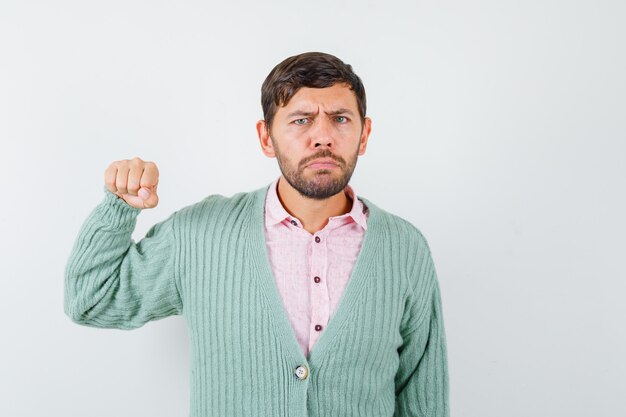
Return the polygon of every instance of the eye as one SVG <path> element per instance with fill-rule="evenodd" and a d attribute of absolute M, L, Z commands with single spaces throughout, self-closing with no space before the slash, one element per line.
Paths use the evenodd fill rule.
<path fill-rule="evenodd" d="M 293 123 L 297 125 L 302 125 L 306 123 L 307 119 L 306 118 L 303 118 L 299 119 L 295 119 Z"/>
<path fill-rule="evenodd" d="M 347 123 L 348 119 L 344 116 L 337 116 L 336 119 L 339 123 L 343 123 L 341 124 Z"/>

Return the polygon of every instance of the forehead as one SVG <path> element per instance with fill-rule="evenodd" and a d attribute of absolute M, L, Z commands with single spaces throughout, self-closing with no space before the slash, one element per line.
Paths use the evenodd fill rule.
<path fill-rule="evenodd" d="M 316 88 L 302 87 L 294 94 L 286 105 L 279 108 L 278 111 L 296 109 L 317 109 L 318 106 L 326 109 L 339 108 L 350 108 L 356 110 L 358 107 L 356 96 L 347 84 L 334 84 L 333 86 L 322 88 Z"/>

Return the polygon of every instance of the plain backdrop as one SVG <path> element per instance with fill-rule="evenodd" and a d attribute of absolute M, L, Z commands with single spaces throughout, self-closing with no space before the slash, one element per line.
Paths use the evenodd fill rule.
<path fill-rule="evenodd" d="M 279 173 L 278 164 L 262 154 L 253 124 L 262 117 L 259 88 L 269 71 L 284 58 L 306 51 L 331 52 L 352 66 L 365 84 L 373 128 L 366 154 L 360 158 L 351 182 L 357 193 L 418 226 L 430 243 L 441 286 L 448 346 L 451 414 L 457 417 L 626 416 L 626 267 L 626 194 L 626 2 L 601 0 L 357 1 L 40 1 L 1 0 L 0 11 L 0 417 L 65 416 L 187 416 L 189 409 L 189 345 L 185 320 L 179 316 L 156 321 L 132 331 L 95 329 L 74 324 L 63 312 L 64 266 L 83 220 L 103 198 L 103 172 L 112 161 L 137 157 L 157 162 L 160 172 L 159 207 L 141 212 L 133 238 L 139 241 L 151 226 L 174 211 L 214 193 L 230 195 L 268 185 Z"/>

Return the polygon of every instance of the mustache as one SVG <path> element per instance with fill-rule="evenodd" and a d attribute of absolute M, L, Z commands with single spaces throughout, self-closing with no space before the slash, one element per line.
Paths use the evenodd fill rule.
<path fill-rule="evenodd" d="M 300 162 L 300 166 L 303 167 L 309 164 L 311 161 L 322 158 L 327 158 L 332 159 L 336 162 L 342 167 L 346 164 L 345 163 L 344 159 L 331 153 L 330 151 L 326 150 L 314 155 L 304 159 Z"/>

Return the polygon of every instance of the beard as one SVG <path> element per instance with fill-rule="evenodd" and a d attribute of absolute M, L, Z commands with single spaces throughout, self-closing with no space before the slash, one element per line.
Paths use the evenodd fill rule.
<path fill-rule="evenodd" d="M 341 157 L 333 154 L 330 150 L 326 149 L 304 159 L 295 167 L 291 160 L 285 155 L 281 153 L 273 139 L 272 141 L 276 157 L 282 174 L 289 184 L 303 196 L 311 199 L 320 200 L 326 199 L 343 191 L 348 184 L 355 169 L 358 157 L 358 147 L 352 157 L 347 161 Z M 337 164 L 339 168 L 327 169 L 308 169 L 308 175 L 305 173 L 306 167 L 309 163 L 318 158 L 332 158 Z M 338 177 L 336 171 L 341 171 Z"/>

